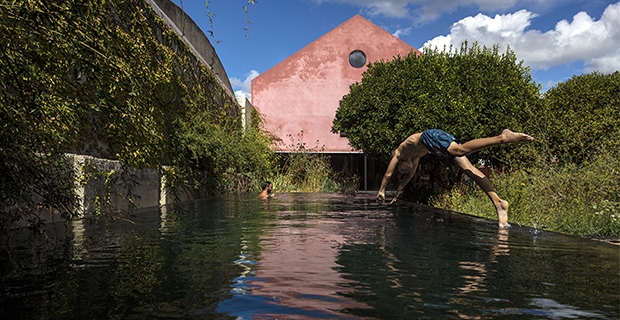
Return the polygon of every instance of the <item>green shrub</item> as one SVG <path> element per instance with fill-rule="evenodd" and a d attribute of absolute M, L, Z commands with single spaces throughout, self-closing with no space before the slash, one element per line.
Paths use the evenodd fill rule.
<path fill-rule="evenodd" d="M 281 155 L 283 163 L 279 173 L 273 181 L 278 191 L 299 192 L 335 192 L 340 190 L 340 184 L 333 179 L 336 175 L 331 167 L 329 158 L 327 155 L 310 151 L 300 151 Z"/>
<path fill-rule="evenodd" d="M 184 184 L 188 184 L 195 189 L 205 188 L 210 193 L 258 191 L 262 182 L 272 175 L 274 166 L 274 154 L 270 148 L 271 141 L 269 136 L 264 135 L 261 131 L 251 128 L 245 135 L 208 122 L 206 118 L 194 117 L 189 119 L 175 121 L 178 127 L 172 140 L 172 164 L 176 169 L 178 174 L 184 178 Z"/>
<path fill-rule="evenodd" d="M 405 57 L 398 57 L 391 61 L 371 63 L 360 82 L 351 85 L 349 93 L 343 97 L 332 126 L 333 133 L 345 131 L 352 146 L 363 150 L 367 155 L 387 158 L 396 147 L 411 134 L 434 128 L 445 130 L 463 141 L 496 135 L 506 128 L 522 131 L 533 116 L 540 101 L 540 86 L 533 81 L 528 68 L 522 65 L 511 50 L 501 55 L 497 46 L 489 48 L 464 43 L 459 50 L 449 51 L 425 50 L 423 55 L 411 54 Z M 511 153 L 515 146 L 507 146 L 493 151 L 483 150 L 476 156 L 499 165 L 506 162 L 506 155 Z"/>
<path fill-rule="evenodd" d="M 346 170 L 339 172 L 335 172 L 331 165 L 329 156 L 320 152 L 324 150 L 316 146 L 308 149 L 305 144 L 301 143 L 303 134 L 302 131 L 296 144 L 292 136 L 288 136 L 291 139 L 289 149 L 296 149 L 296 151 L 279 155 L 278 173 L 271 180 L 278 191 L 285 192 L 344 192 L 348 194 L 353 194 L 358 190 L 359 178 Z M 343 167 L 347 168 L 346 163 Z"/>
<path fill-rule="evenodd" d="M 550 89 L 544 97 L 544 111 L 539 113 L 544 132 L 549 141 L 550 153 L 560 161 L 580 164 L 585 161 L 591 161 L 593 156 L 605 150 L 616 150 L 620 149 L 620 89 L 620 70 L 608 75 L 603 75 L 597 72 L 576 76 Z"/>
<path fill-rule="evenodd" d="M 509 214 L 509 222 L 517 224 L 570 234 L 589 235 L 620 235 L 620 199 L 619 195 L 620 167 L 617 161 L 610 161 L 610 157 L 599 157 L 597 161 L 581 165 L 538 164 L 537 166 L 494 177 L 492 182 L 499 195 L 510 203 Z M 433 198 L 431 202 L 434 206 L 469 214 L 493 219 L 497 219 L 495 211 L 487 197 L 477 186 L 462 183 L 443 194 Z"/>

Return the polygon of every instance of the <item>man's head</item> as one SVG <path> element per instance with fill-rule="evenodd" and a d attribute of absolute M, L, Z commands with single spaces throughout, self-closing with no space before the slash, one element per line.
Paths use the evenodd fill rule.
<path fill-rule="evenodd" d="M 271 193 L 272 189 L 272 184 L 270 181 L 266 181 L 262 183 L 261 188 L 264 191 L 266 188 L 268 193 Z"/>

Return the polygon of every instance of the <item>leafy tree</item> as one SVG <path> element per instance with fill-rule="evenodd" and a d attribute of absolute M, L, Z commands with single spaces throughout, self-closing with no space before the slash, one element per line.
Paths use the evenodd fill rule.
<path fill-rule="evenodd" d="M 548 230 L 571 234 L 592 235 L 617 235 L 620 231 L 620 108 L 620 72 L 604 75 L 597 72 L 576 76 L 550 89 L 545 95 L 541 110 L 531 120 L 529 126 L 535 129 L 536 143 L 526 144 L 522 151 L 534 160 L 520 170 L 511 171 L 509 175 L 494 181 L 494 187 L 511 205 L 510 220 L 520 224 L 541 226 Z M 484 193 L 474 189 L 461 186 L 435 198 L 433 204 L 446 209 L 491 218 L 495 218 L 495 211 Z"/>
<path fill-rule="evenodd" d="M 533 81 L 528 68 L 522 65 L 509 48 L 505 54 L 499 54 L 497 45 L 491 49 L 474 44 L 469 48 L 466 41 L 459 50 L 442 51 L 426 49 L 422 55 L 409 54 L 406 58 L 398 56 L 392 61 L 371 63 L 361 82 L 350 85 L 350 93 L 343 97 L 332 127 L 332 132 L 345 131 L 353 147 L 363 149 L 366 154 L 386 158 L 408 135 L 437 127 L 451 133 L 463 141 L 499 134 L 505 128 L 522 131 L 531 117 L 535 114 L 540 101 L 540 86 Z M 506 161 L 507 148 L 479 151 L 479 157 L 500 164 Z"/>
<path fill-rule="evenodd" d="M 548 90 L 544 98 L 546 108 L 546 112 L 541 113 L 548 129 L 550 152 L 562 162 L 570 162 L 578 164 L 590 160 L 594 160 L 592 156 L 616 151 L 620 149 L 620 71 L 611 74 L 603 75 L 597 72 L 576 76 Z"/>
<path fill-rule="evenodd" d="M 0 169 L 2 176 L 0 183 L 0 224 L 2 228 L 22 219 L 36 226 L 40 221 L 37 210 L 62 210 L 69 214 L 76 198 L 72 191 L 73 185 L 73 173 L 64 158 L 62 153 L 73 138 L 70 133 L 75 130 L 78 120 L 71 105 L 75 98 L 61 99 L 58 91 L 71 86 L 68 79 L 69 70 L 63 62 L 55 64 L 48 63 L 63 47 L 50 49 L 62 21 L 57 21 L 51 30 L 45 28 L 54 12 L 45 12 L 39 8 L 38 3 L 10 3 L 4 0 L 0 5 Z M 65 76 L 62 80 L 52 76 L 58 70 L 62 70 Z"/>

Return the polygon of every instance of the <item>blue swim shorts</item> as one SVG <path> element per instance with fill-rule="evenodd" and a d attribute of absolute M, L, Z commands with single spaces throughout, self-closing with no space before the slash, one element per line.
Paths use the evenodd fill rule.
<path fill-rule="evenodd" d="M 458 142 L 456 138 L 450 134 L 438 129 L 430 129 L 423 132 L 420 139 L 423 145 L 434 155 L 438 157 L 442 157 L 450 159 L 454 159 L 454 156 L 449 153 L 447 149 L 454 140 Z"/>

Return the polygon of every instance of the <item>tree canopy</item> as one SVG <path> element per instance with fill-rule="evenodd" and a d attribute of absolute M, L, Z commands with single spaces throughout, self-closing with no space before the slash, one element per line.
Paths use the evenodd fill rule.
<path fill-rule="evenodd" d="M 544 121 L 552 154 L 564 162 L 581 163 L 592 159 L 593 155 L 620 149 L 620 71 L 605 75 L 597 72 L 574 76 L 570 79 L 548 90 L 545 96 L 545 112 L 541 112 L 541 117 Z"/>
<path fill-rule="evenodd" d="M 350 86 L 350 93 L 343 97 L 332 126 L 332 132 L 344 131 L 353 147 L 363 149 L 366 154 L 385 158 L 401 142 L 411 134 L 429 129 L 436 128 L 449 132 L 462 141 L 499 134 L 505 127 L 519 131 L 525 128 L 528 121 L 536 112 L 540 101 L 540 86 L 533 81 L 528 68 L 522 65 L 510 49 L 501 55 L 497 45 L 492 48 L 481 47 L 475 43 L 470 47 L 466 41 L 459 49 L 441 51 L 426 49 L 422 55 L 409 54 L 405 57 L 397 56 L 394 60 L 370 63 L 361 81 Z M 490 152 L 483 150 L 478 154 L 481 158 L 502 163 L 505 158 L 503 149 Z"/>

